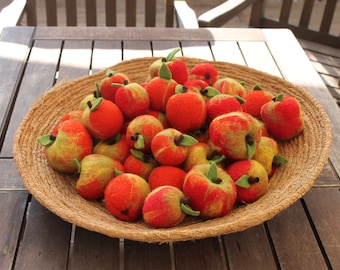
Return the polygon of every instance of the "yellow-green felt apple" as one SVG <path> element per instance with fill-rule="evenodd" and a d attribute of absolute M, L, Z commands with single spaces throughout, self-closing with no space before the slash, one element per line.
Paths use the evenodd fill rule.
<path fill-rule="evenodd" d="M 124 166 L 118 161 L 109 157 L 99 154 L 91 154 L 84 157 L 81 161 L 75 160 L 74 161 L 77 166 L 79 175 L 78 179 L 76 183 L 76 189 L 78 193 L 84 198 L 93 200 L 103 198 L 105 188 L 109 181 L 113 178 L 118 174 L 124 172 Z"/>
<path fill-rule="evenodd" d="M 73 161 L 74 159 L 81 160 L 86 156 L 92 153 L 93 141 L 90 134 L 82 123 L 78 121 L 74 120 L 66 120 L 57 125 L 54 129 L 55 133 L 43 135 L 37 138 L 38 142 L 44 146 L 44 152 L 48 162 L 51 166 L 51 167 L 60 172 L 69 173 L 75 172 L 77 168 Z"/>

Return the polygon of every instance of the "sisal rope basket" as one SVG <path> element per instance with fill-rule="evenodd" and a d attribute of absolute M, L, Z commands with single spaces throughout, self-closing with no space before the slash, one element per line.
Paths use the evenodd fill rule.
<path fill-rule="evenodd" d="M 16 132 L 14 142 L 14 159 L 23 181 L 30 193 L 44 206 L 64 220 L 86 229 L 112 237 L 121 238 L 145 242 L 164 242 L 183 241 L 210 237 L 242 231 L 270 219 L 302 197 L 311 187 L 323 168 L 327 160 L 331 143 L 331 124 L 324 110 L 314 98 L 303 89 L 277 77 L 252 69 L 243 66 L 222 62 L 211 62 L 218 70 L 221 77 L 229 77 L 245 81 L 248 90 L 258 83 L 265 89 L 275 94 L 282 92 L 287 95 L 291 95 L 297 98 L 301 104 L 305 125 L 305 130 L 301 135 L 287 142 L 280 143 L 281 154 L 289 160 L 288 164 L 277 170 L 271 179 L 267 193 L 254 203 L 236 207 L 227 216 L 210 220 L 203 220 L 196 218 L 188 217 L 178 226 L 166 229 L 155 229 L 148 226 L 141 220 L 131 223 L 118 220 L 109 213 L 102 202 L 85 200 L 76 192 L 74 179 L 67 175 L 56 172 L 49 166 L 43 152 L 43 147 L 35 140 L 41 135 L 48 133 L 60 120 L 65 113 L 77 108 L 81 100 L 95 89 L 95 82 L 99 82 L 105 75 L 105 70 L 95 74 L 78 79 L 59 83 L 37 100 L 27 114 Z M 141 83 L 146 81 L 148 66 L 157 58 L 141 58 L 122 62 L 110 68 L 118 72 L 124 72 L 130 77 L 131 81 Z M 208 62 L 204 60 L 189 58 L 184 58 L 189 69 L 199 62 Z"/>

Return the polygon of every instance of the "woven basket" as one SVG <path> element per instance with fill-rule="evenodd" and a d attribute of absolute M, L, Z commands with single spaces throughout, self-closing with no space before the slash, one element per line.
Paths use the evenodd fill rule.
<path fill-rule="evenodd" d="M 211 62 L 219 71 L 221 77 L 227 76 L 246 82 L 246 87 L 251 88 L 257 83 L 274 94 L 281 92 L 296 97 L 301 104 L 305 121 L 305 128 L 304 133 L 292 140 L 280 144 L 281 153 L 289 160 L 288 164 L 278 170 L 271 179 L 268 192 L 254 203 L 237 207 L 224 217 L 210 220 L 205 220 L 189 217 L 182 223 L 176 227 L 165 229 L 152 229 L 141 220 L 133 223 L 129 223 L 118 220 L 112 216 L 100 202 L 85 200 L 76 193 L 75 180 L 69 176 L 54 171 L 48 164 L 43 152 L 43 148 L 36 140 L 38 136 L 48 133 L 59 121 L 61 116 L 73 109 L 77 109 L 80 101 L 95 89 L 94 83 L 99 81 L 106 75 L 104 71 L 83 78 L 59 83 L 41 97 L 37 101 L 25 117 L 15 135 L 14 146 L 14 159 L 25 186 L 38 201 L 51 211 L 63 219 L 78 226 L 113 237 L 146 242 L 162 242 L 181 241 L 205 238 L 242 231 L 270 219 L 302 197 L 312 186 L 327 160 L 331 143 L 331 125 L 323 109 L 315 99 L 304 90 L 280 78 L 252 69 L 243 66 L 222 62 Z M 157 58 L 142 58 L 123 62 L 109 68 L 128 74 L 132 81 L 141 83 L 146 80 L 148 66 Z M 189 69 L 199 62 L 208 61 L 198 59 L 184 58 Z"/>

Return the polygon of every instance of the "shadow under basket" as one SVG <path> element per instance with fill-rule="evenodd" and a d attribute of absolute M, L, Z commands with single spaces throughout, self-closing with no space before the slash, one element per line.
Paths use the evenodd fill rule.
<path fill-rule="evenodd" d="M 331 145 L 331 124 L 324 110 L 314 97 L 305 90 L 282 79 L 244 66 L 222 62 L 210 62 L 218 69 L 220 77 L 229 77 L 239 80 L 245 81 L 247 90 L 253 89 L 254 85 L 259 84 L 266 90 L 274 94 L 282 93 L 296 97 L 300 102 L 305 123 L 305 128 L 302 134 L 291 140 L 279 143 L 281 155 L 288 159 L 288 163 L 283 167 L 277 170 L 270 180 L 269 188 L 266 194 L 254 203 L 237 207 L 224 217 L 207 220 L 189 217 L 176 227 L 164 229 L 158 229 L 152 228 L 140 220 L 130 223 L 118 220 L 110 214 L 102 202 L 83 199 L 75 190 L 75 179 L 68 175 L 59 173 L 52 169 L 47 162 L 42 147 L 37 141 L 37 137 L 49 133 L 54 126 L 58 123 L 63 115 L 72 110 L 78 109 L 80 101 L 95 89 L 95 84 L 105 77 L 106 69 L 98 73 L 71 81 L 60 82 L 38 99 L 26 115 L 15 134 L 14 145 L 14 159 L 18 170 L 27 189 L 41 204 L 64 220 L 86 229 L 112 237 L 121 238 L 145 242 L 166 242 L 183 241 L 210 237 L 242 231 L 267 221 L 298 200 L 310 189 L 326 163 Z M 149 65 L 158 58 L 139 58 L 129 61 L 125 61 L 108 68 L 127 74 L 132 82 L 142 83 L 146 81 Z M 189 70 L 198 63 L 210 61 L 183 57 Z"/>

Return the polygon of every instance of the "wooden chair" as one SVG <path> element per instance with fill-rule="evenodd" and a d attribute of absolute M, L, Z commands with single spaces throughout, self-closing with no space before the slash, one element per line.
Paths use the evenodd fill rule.
<path fill-rule="evenodd" d="M 39 24 L 38 16 L 46 16 L 46 26 L 57 26 L 62 24 L 59 22 L 61 16 L 65 23 L 64 25 L 71 26 L 85 25 L 88 26 L 98 26 L 99 19 L 103 20 L 105 26 L 117 26 L 117 8 L 119 4 L 121 7 L 124 1 L 112 0 L 105 0 L 105 11 L 98 15 L 98 4 L 96 0 L 85 0 L 85 8 L 78 6 L 76 0 L 67 0 L 63 1 L 51 0 L 45 0 L 45 2 L 37 0 L 13 0 L 10 5 L 3 9 L 0 15 L 0 22 L 3 26 L 20 25 L 25 18 L 25 25 L 31 26 L 35 26 Z M 187 5 L 186 1 L 164 0 L 161 2 L 164 6 L 164 22 L 163 27 L 172 27 L 176 26 L 188 28 L 198 28 L 195 12 Z M 157 4 L 160 6 L 160 1 L 154 0 L 145 0 L 144 10 L 145 10 L 144 19 L 144 27 L 156 27 Z M 125 16 L 125 26 L 129 27 L 137 25 L 137 0 L 125 0 Z M 59 17 L 57 5 L 65 5 L 65 13 Z M 41 7 L 45 5 L 45 12 Z M 98 17 L 105 16 L 105 20 Z M 39 14 L 43 12 L 46 14 Z M 80 22 L 82 18 L 84 21 Z"/>
<path fill-rule="evenodd" d="M 294 0 L 283 0 L 282 3 L 280 12 L 277 18 L 267 12 L 268 5 L 266 0 L 228 0 L 220 5 L 202 14 L 198 19 L 199 27 L 220 27 L 249 6 L 252 5 L 249 23 L 249 27 L 282 28 L 290 28 L 298 38 L 314 41 L 323 44 L 335 47 L 340 49 L 340 39 L 339 32 L 335 34 L 330 32 L 335 15 L 337 0 L 324 0 L 326 3 L 321 19 L 320 25 L 315 30 L 314 25 L 310 25 L 312 15 L 320 12 L 315 4 L 316 0 L 307 0 L 303 1 L 300 18 L 299 18 L 298 22 L 291 22 L 291 15 L 294 11 Z"/>
<path fill-rule="evenodd" d="M 338 104 L 340 104 L 340 31 L 335 16 L 339 16 L 339 6 L 336 8 L 337 0 L 323 0 L 323 2 L 312 0 L 297 1 L 291 0 L 282 0 L 281 8 L 277 14 L 270 10 L 270 2 L 265 0 L 229 0 L 204 13 L 198 17 L 198 23 L 200 27 L 215 27 L 228 26 L 227 22 L 239 14 L 247 8 L 250 8 L 249 27 L 274 28 L 289 28 L 295 34 L 304 50 Z M 313 16 L 318 15 L 320 24 L 316 25 L 317 20 Z"/>

